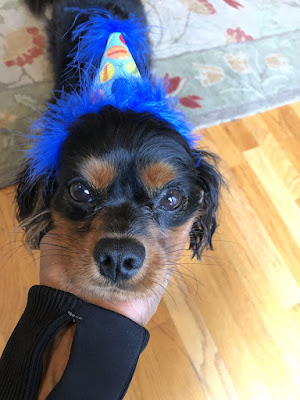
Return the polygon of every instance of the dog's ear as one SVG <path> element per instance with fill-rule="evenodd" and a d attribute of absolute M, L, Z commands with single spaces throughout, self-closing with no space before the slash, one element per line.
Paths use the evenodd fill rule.
<path fill-rule="evenodd" d="M 52 177 L 42 177 L 30 184 L 29 175 L 30 168 L 28 164 L 25 164 L 18 173 L 17 178 L 18 183 L 16 196 L 17 206 L 17 218 L 20 225 L 25 231 L 25 243 L 29 245 L 32 249 L 38 249 L 42 237 L 51 229 L 51 217 L 49 208 L 50 200 L 56 185 L 56 180 Z"/>
<path fill-rule="evenodd" d="M 217 225 L 216 218 L 216 213 L 218 206 L 220 189 L 224 181 L 217 167 L 219 159 L 216 155 L 202 150 L 194 150 L 192 152 L 193 162 L 195 166 L 199 188 L 201 195 L 199 207 L 199 215 L 192 227 L 190 234 L 190 248 L 193 252 L 193 257 L 196 255 L 199 260 L 204 249 L 208 247 L 212 250 L 212 237 L 215 231 Z"/>

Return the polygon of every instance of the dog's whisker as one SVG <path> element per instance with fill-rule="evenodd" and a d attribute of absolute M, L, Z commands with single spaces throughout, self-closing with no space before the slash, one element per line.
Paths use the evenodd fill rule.
<path fill-rule="evenodd" d="M 166 268 L 163 270 L 168 271 L 168 275 L 169 275 L 175 278 L 175 279 L 179 279 L 179 280 L 181 279 L 177 276 L 172 275 L 175 273 L 177 273 L 177 275 L 182 275 L 182 281 L 186 283 L 189 283 L 185 280 L 185 276 L 187 276 L 191 278 L 192 278 L 192 277 L 186 274 L 179 272 L 181 271 L 176 271 L 175 268 Z"/>
<path fill-rule="evenodd" d="M 49 246 L 58 247 L 61 249 L 70 250 L 70 251 L 72 250 L 68 247 L 60 245 L 61 244 L 53 243 L 43 242 L 43 245 Z"/>
<path fill-rule="evenodd" d="M 5 246 L 6 248 L 6 246 L 18 243 L 22 243 L 22 245 L 24 245 L 24 241 L 19 239 L 19 240 L 17 239 L 15 239 L 11 241 L 5 243 L 1 246 L 0 251 L 0 253 Z"/>
<path fill-rule="evenodd" d="M 214 256 L 206 254 L 208 253 L 206 251 L 202 256 L 202 258 L 207 258 L 205 257 L 210 258 L 217 260 L 218 259 Z"/>
<path fill-rule="evenodd" d="M 194 265 L 198 267 L 199 266 L 208 266 L 206 265 L 218 266 L 221 264 L 217 263 L 207 263 L 200 261 L 202 260 L 198 260 L 194 262 L 185 262 L 185 265 Z M 179 263 L 178 265 L 180 265 Z"/>
<path fill-rule="evenodd" d="M 79 243 L 77 244 L 81 244 L 81 242 L 77 239 L 70 235 L 63 233 L 55 233 L 50 231 L 50 232 L 47 233 L 47 235 L 55 237 L 55 236 L 60 238 L 61 236 L 64 237 L 65 237 L 71 240 L 71 244 L 73 242 Z"/>
<path fill-rule="evenodd" d="M 198 283 L 198 282 L 200 283 L 196 277 L 188 274 L 184 273 L 181 271 L 176 270 L 176 267 L 174 267 L 173 272 L 174 273 L 184 276 L 188 277 L 188 278 L 192 279 L 196 282 Z"/>
<path fill-rule="evenodd" d="M 176 271 L 176 272 L 187 276 L 195 280 L 196 283 L 197 281 L 197 293 L 198 291 L 198 286 L 199 282 L 202 286 L 206 287 L 205 286 L 202 282 L 198 280 L 193 272 L 188 268 L 184 265 L 183 264 L 175 263 L 174 266 L 174 271 Z M 176 270 L 176 266 L 179 266 L 184 268 L 189 272 L 193 275 L 191 276 L 189 275 L 184 273 L 181 271 Z M 164 264 L 167 265 L 171 265 L 169 264 Z"/>
<path fill-rule="evenodd" d="M 55 265 L 59 265 L 60 267 L 61 264 L 57 262 L 53 262 L 55 263 L 48 264 L 47 267 L 50 267 Z"/>
<path fill-rule="evenodd" d="M 5 257 L 9 256 L 10 257 L 6 259 L 5 262 L 8 263 L 12 258 L 20 249 L 24 247 L 23 243 L 22 245 L 20 245 L 9 250 L 1 257 L 1 259 L 2 261 Z"/>
<path fill-rule="evenodd" d="M 65 240 L 65 238 L 62 239 L 61 237 L 55 234 L 52 234 L 54 235 L 50 237 L 52 238 L 49 238 L 50 241 L 56 244 L 61 242 L 67 246 L 65 247 L 74 246 L 74 244 L 75 240 L 72 241 L 71 238 L 69 242 L 69 240 Z M 79 241 L 78 244 L 81 244 Z M 47 236 L 49 235 L 48 233 Z M 44 238 L 43 240 L 45 240 Z M 44 243 L 43 241 L 42 243 Z"/>
<path fill-rule="evenodd" d="M 168 250 L 176 246 L 182 245 L 187 243 L 186 242 L 185 240 L 184 242 L 178 243 L 175 244 L 166 248 L 165 250 Z"/>
<path fill-rule="evenodd" d="M 196 279 L 196 278 L 189 275 L 176 270 L 175 268 L 168 268 L 164 270 L 170 271 L 169 272 L 170 276 L 171 276 L 175 279 L 178 279 L 189 287 L 198 295 L 198 283 L 202 284 L 204 286 L 201 282 Z M 197 289 L 196 289 L 186 280 L 185 276 L 190 277 L 188 278 L 194 279 L 197 285 Z M 176 272 L 177 276 L 172 275 Z M 180 279 L 178 275 L 182 276 L 182 280 L 181 277 Z"/>
<path fill-rule="evenodd" d="M 165 263 L 165 265 L 170 265 L 176 267 L 174 266 L 179 266 L 184 268 L 189 272 L 195 277 L 195 274 L 187 267 L 186 266 L 186 265 L 181 264 L 175 261 L 176 262 Z"/>
<path fill-rule="evenodd" d="M 172 274 L 172 277 L 176 280 L 180 280 L 178 281 L 182 282 L 186 285 L 201 299 L 199 294 L 198 291 L 198 286 L 197 284 L 197 289 L 196 289 L 185 279 L 184 278 L 182 279 L 177 276 L 173 276 Z"/>
<path fill-rule="evenodd" d="M 185 249 L 175 249 L 177 250 L 172 250 L 172 251 L 165 253 L 168 255 L 178 252 L 182 251 L 181 252 Z"/>
<path fill-rule="evenodd" d="M 56 253 L 56 254 L 51 253 L 51 257 L 67 257 L 71 258 L 72 256 L 69 254 Z M 42 255 L 41 255 L 34 259 L 36 260 L 36 261 L 41 259 L 49 257 L 49 255 L 48 254 L 44 254 Z"/>
<path fill-rule="evenodd" d="M 202 263 L 201 261 L 201 265 L 206 266 L 216 266 L 221 267 L 224 272 L 228 275 L 227 271 L 224 268 L 222 264 L 214 263 Z M 192 263 L 185 263 L 185 265 L 181 264 L 176 262 L 175 264 L 178 266 L 182 267 L 186 269 L 190 272 L 192 273 L 194 273 L 185 266 L 187 265 L 195 265 Z M 199 283 L 205 287 L 205 285 L 199 281 Z M 169 263 L 171 264 L 165 264 L 168 265 L 173 265 L 173 263 Z"/>
<path fill-rule="evenodd" d="M 141 284 L 146 290 L 146 291 L 150 289 L 150 290 L 155 296 L 155 298 L 156 296 L 159 301 L 160 299 L 159 295 L 155 292 L 153 288 L 147 288 L 145 284 L 141 283 Z"/>
<path fill-rule="evenodd" d="M 168 282 L 169 283 L 173 284 L 176 288 L 180 290 L 184 295 L 186 297 L 190 300 L 189 298 L 183 289 L 181 288 L 172 281 L 170 279 L 166 278 L 166 279 Z"/>
<path fill-rule="evenodd" d="M 170 296 L 174 303 L 177 308 L 178 312 L 179 311 L 178 306 L 172 295 L 163 285 L 156 281 L 157 280 L 152 279 L 152 283 L 153 282 L 159 286 Z M 166 277 L 165 279 L 167 280 Z"/>
<path fill-rule="evenodd" d="M 71 245 L 73 244 L 62 239 L 57 237 L 53 237 L 52 239 L 56 240 L 60 243 L 62 243 L 66 245 L 67 246 Z M 57 243 L 52 243 L 55 244 Z"/>
<path fill-rule="evenodd" d="M 3 256 L 4 257 L 12 251 L 17 250 L 18 250 L 23 247 L 24 247 L 24 244 L 20 244 L 22 245 L 19 245 L 8 250 L 7 251 Z M 1 252 L 5 246 L 2 246 L 2 248 L 0 250 Z M 14 243 L 12 242 L 8 244 L 10 244 L 10 245 Z"/>
<path fill-rule="evenodd" d="M 41 259 L 46 258 L 50 256 L 51 257 L 67 257 L 72 258 L 72 255 L 60 252 L 61 253 L 53 253 L 51 252 L 51 254 L 43 254 L 41 255 L 40 253 L 35 255 L 33 254 L 29 254 L 23 259 L 26 259 L 31 258 L 34 262 L 35 264 L 37 261 L 41 261 Z M 57 249 L 47 249 L 46 252 L 50 251 L 50 250 L 57 251 Z"/>
<path fill-rule="evenodd" d="M 67 250 L 68 251 L 71 253 L 79 255 L 80 253 L 73 251 L 67 247 L 52 243 L 43 242 L 44 246 L 45 245 L 56 247 Z"/>
<path fill-rule="evenodd" d="M 240 242 L 233 241 L 221 239 L 215 239 L 214 237 L 213 242 L 222 242 L 235 244 L 242 245 L 242 243 Z"/>

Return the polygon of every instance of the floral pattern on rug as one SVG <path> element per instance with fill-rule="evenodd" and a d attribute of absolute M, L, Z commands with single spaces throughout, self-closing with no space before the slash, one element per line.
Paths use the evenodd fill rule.
<path fill-rule="evenodd" d="M 52 77 L 46 52 L 46 40 L 43 23 L 31 16 L 19 2 L 7 1 L 0 9 L 0 14 L 3 22 L 0 26 L 0 82 L 8 88 L 18 87 L 38 82 L 51 81 Z"/>
<path fill-rule="evenodd" d="M 226 31 L 225 37 L 226 39 L 226 43 L 239 43 L 243 41 L 252 40 L 253 40 L 253 37 L 251 35 L 247 35 L 240 27 L 235 28 L 237 29 L 228 28 Z"/>
<path fill-rule="evenodd" d="M 152 39 L 157 57 L 161 59 L 171 57 L 189 52 L 198 51 L 224 46 L 230 43 L 259 39 L 300 29 L 300 7 L 291 2 L 272 0 L 241 0 L 237 1 L 231 0 L 171 0 L 145 0 L 146 9 L 149 13 L 149 20 L 152 27 Z M 163 17 L 168 14 L 168 18 Z"/>
<path fill-rule="evenodd" d="M 176 95 L 182 108 L 196 127 L 203 127 L 234 119 L 300 99 L 300 0 L 238 0 L 143 0 L 148 14 L 149 24 L 153 26 L 150 37 L 155 53 L 155 71 L 169 83 L 168 96 Z M 14 173 L 20 163 L 22 144 L 26 139 L 20 134 L 26 134 L 32 121 L 36 120 L 51 96 L 52 82 L 52 73 L 46 50 L 46 39 L 43 22 L 30 14 L 20 0 L 0 0 L 0 188 L 14 181 Z"/>
<path fill-rule="evenodd" d="M 2 46 L 3 50 L 3 61 L 5 66 L 9 68 L 15 65 L 22 67 L 25 65 L 32 65 L 35 59 L 44 54 L 46 45 L 45 40 L 44 34 L 42 34 L 37 27 L 23 27 L 8 34 L 3 40 Z"/>
<path fill-rule="evenodd" d="M 188 77 L 178 77 L 180 76 L 171 77 L 167 72 L 164 77 L 165 84 L 169 87 L 168 88 L 167 92 L 168 96 L 174 96 L 178 97 L 179 103 L 184 107 L 192 109 L 197 108 L 201 108 L 201 106 L 200 101 L 204 99 L 196 95 L 188 95 L 181 97 L 180 95 L 184 88 L 188 80 Z"/>

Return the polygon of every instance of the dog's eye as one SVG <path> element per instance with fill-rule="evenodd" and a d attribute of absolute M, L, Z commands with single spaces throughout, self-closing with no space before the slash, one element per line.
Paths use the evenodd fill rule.
<path fill-rule="evenodd" d="M 166 210 L 169 211 L 175 210 L 177 208 L 181 205 L 183 198 L 182 194 L 180 191 L 176 190 L 170 190 L 161 198 L 160 202 L 160 206 Z"/>
<path fill-rule="evenodd" d="M 91 198 L 90 192 L 88 188 L 82 184 L 77 182 L 72 184 L 69 189 L 70 194 L 73 199 L 78 202 L 87 203 L 92 201 L 92 196 Z"/>

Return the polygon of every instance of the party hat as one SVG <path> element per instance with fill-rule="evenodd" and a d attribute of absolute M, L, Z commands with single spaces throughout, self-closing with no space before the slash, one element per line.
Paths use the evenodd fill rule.
<path fill-rule="evenodd" d="M 114 93 L 114 86 L 119 79 L 130 79 L 133 77 L 141 79 L 141 77 L 136 64 L 127 46 L 123 36 L 120 32 L 114 32 L 109 36 L 99 69 L 94 80 L 93 89 L 98 91 L 100 90 L 104 97 L 108 97 Z"/>

